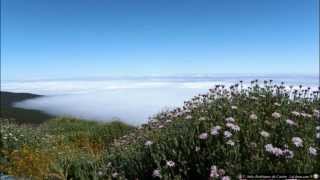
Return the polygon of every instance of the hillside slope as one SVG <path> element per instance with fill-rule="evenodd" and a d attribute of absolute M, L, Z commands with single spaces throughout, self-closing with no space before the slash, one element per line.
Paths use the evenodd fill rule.
<path fill-rule="evenodd" d="M 231 179 L 237 179 L 239 175 L 252 174 L 312 174 L 320 171 L 320 158 L 319 154 L 320 148 L 320 93 L 303 87 L 296 89 L 285 88 L 283 84 L 274 86 L 271 81 L 259 86 L 257 81 L 253 81 L 250 87 L 243 89 L 241 83 L 227 88 L 223 86 L 217 86 L 208 93 L 197 96 L 186 102 L 184 107 L 156 115 L 148 124 L 144 125 L 135 132 L 121 138 L 115 142 L 113 150 L 106 152 L 105 157 L 105 166 L 102 171 L 105 178 L 150 179 Z"/>
<path fill-rule="evenodd" d="M 38 124 L 43 122 L 51 118 L 53 118 L 53 116 L 47 114 L 41 111 L 35 110 L 31 110 L 14 107 L 13 106 L 14 103 L 17 102 L 33 98 L 37 98 L 42 96 L 28 93 L 16 93 L 0 91 L 0 99 L 1 103 L 0 110 L 0 117 L 14 119 L 17 123 L 21 123 Z"/>

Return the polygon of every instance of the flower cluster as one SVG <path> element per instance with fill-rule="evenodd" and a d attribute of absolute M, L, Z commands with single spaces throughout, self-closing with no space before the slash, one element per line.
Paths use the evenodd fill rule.
<path fill-rule="evenodd" d="M 303 140 L 299 137 L 293 137 L 292 140 L 293 144 L 297 147 L 303 147 Z"/>
<path fill-rule="evenodd" d="M 269 144 L 265 145 L 265 150 L 270 153 L 277 157 L 281 157 L 282 156 L 288 158 L 293 158 L 294 154 L 293 151 L 292 151 L 288 149 L 284 149 L 284 150 L 278 147 L 274 147 L 272 144 Z"/>

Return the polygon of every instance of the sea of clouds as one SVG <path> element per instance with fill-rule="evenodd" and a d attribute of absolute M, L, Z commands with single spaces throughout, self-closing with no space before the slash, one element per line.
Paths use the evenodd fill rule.
<path fill-rule="evenodd" d="M 318 76 L 292 76 L 259 76 L 255 77 L 249 76 L 240 77 L 240 76 L 213 77 L 209 76 L 175 77 L 150 77 L 128 78 L 93 78 L 54 80 L 20 81 L 10 81 L 2 82 L 2 90 L 13 92 L 25 92 L 44 95 L 46 96 L 16 103 L 14 106 L 27 109 L 35 109 L 43 111 L 53 115 L 64 116 L 69 116 L 100 121 L 109 121 L 115 118 L 119 118 L 125 122 L 134 125 L 138 125 L 147 122 L 149 117 L 162 110 L 168 109 L 182 105 L 185 100 L 187 100 L 200 93 L 205 93 L 210 88 L 217 84 L 223 84 L 227 86 L 239 82 L 239 80 L 243 80 L 245 84 L 249 84 L 251 80 L 258 79 L 261 81 L 268 79 L 272 79 L 277 83 L 284 81 L 288 85 L 292 85 L 297 86 L 301 84 L 305 86 L 310 86 L 313 90 L 318 87 Z"/>

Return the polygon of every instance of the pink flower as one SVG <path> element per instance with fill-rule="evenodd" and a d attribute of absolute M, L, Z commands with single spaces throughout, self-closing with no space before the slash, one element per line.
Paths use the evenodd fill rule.
<path fill-rule="evenodd" d="M 200 139 L 204 140 L 208 138 L 208 134 L 206 133 L 202 133 L 199 135 L 199 139 Z"/>
<path fill-rule="evenodd" d="M 223 180 L 230 180 L 230 177 L 228 176 L 224 176 L 220 179 Z"/>
<path fill-rule="evenodd" d="M 285 149 L 284 151 L 283 149 L 283 155 L 287 158 L 291 158 L 289 159 L 293 158 L 294 154 L 293 151 L 289 150 L 290 149 Z"/>
<path fill-rule="evenodd" d="M 240 127 L 238 125 L 231 123 L 226 123 L 226 126 L 236 132 L 239 131 L 240 131 Z"/>
<path fill-rule="evenodd" d="M 219 177 L 218 171 L 217 170 L 217 166 L 213 165 L 212 167 L 211 165 L 210 176 L 211 178 L 215 178 Z"/>

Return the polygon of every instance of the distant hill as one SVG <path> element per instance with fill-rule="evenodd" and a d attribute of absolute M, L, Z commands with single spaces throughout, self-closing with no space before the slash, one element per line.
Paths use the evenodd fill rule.
<path fill-rule="evenodd" d="M 35 110 L 30 110 L 14 107 L 13 106 L 14 103 L 17 102 L 29 99 L 41 97 L 41 95 L 32 94 L 28 93 L 16 93 L 0 91 L 0 99 L 1 103 L 0 110 L 0 117 L 5 118 L 13 118 L 18 123 L 38 124 L 43 122 L 51 118 L 53 118 L 53 116 L 47 114 L 41 111 Z"/>

